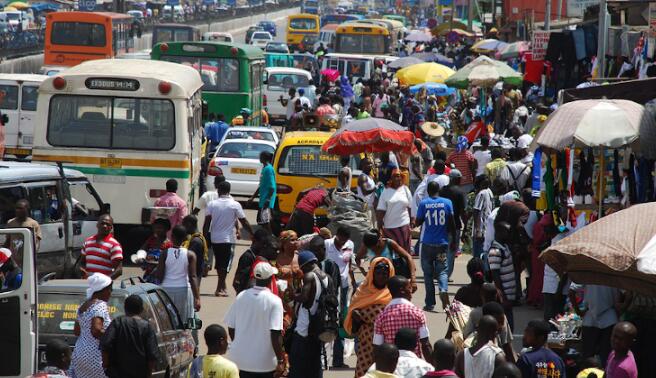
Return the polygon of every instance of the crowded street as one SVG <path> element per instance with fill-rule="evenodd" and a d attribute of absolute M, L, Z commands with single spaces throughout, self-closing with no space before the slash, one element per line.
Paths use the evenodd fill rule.
<path fill-rule="evenodd" d="M 0 377 L 25 378 L 566 378 L 643 378 L 656 376 L 656 361 L 651 356 L 656 338 L 656 69 L 656 5 L 645 2 L 583 0 L 518 2 L 514 0 L 161 0 L 132 1 L 0 0 L 0 351 Z"/>

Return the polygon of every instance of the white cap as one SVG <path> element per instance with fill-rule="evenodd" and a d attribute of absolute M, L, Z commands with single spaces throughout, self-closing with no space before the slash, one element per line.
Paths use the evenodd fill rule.
<path fill-rule="evenodd" d="M 254 276 L 256 279 L 263 280 L 268 279 L 274 275 L 278 274 L 278 270 L 270 264 L 265 262 L 261 262 L 256 265 L 254 269 Z"/>
<path fill-rule="evenodd" d="M 90 287 L 86 290 L 87 300 L 91 298 L 93 294 L 104 289 L 112 284 L 112 279 L 108 276 L 104 274 L 100 273 L 94 273 L 87 278 L 88 283 Z"/>

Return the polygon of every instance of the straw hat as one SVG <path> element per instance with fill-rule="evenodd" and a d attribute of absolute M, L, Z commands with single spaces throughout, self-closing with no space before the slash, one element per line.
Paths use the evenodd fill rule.
<path fill-rule="evenodd" d="M 422 131 L 426 134 L 433 137 L 439 137 L 444 135 L 445 131 L 444 127 L 434 122 L 424 122 L 421 126 Z"/>

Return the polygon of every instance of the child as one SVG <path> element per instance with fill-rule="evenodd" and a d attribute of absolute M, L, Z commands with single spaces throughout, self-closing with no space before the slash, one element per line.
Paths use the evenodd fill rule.
<path fill-rule="evenodd" d="M 495 222 L 494 228 L 495 230 L 495 240 L 493 241 L 488 253 L 489 268 L 494 282 L 501 294 L 502 304 L 506 313 L 506 317 L 512 330 L 514 325 L 513 319 L 512 304 L 516 299 L 516 276 L 512 254 L 507 244 L 510 240 L 512 227 L 506 222 Z"/>
<path fill-rule="evenodd" d="M 636 338 L 637 330 L 635 326 L 629 322 L 619 322 L 613 328 L 611 336 L 611 344 L 612 350 L 608 358 L 605 378 L 638 378 L 637 366 L 633 354 L 630 349 Z"/>
<path fill-rule="evenodd" d="M 565 377 L 566 372 L 564 362 L 556 353 L 545 347 L 550 329 L 549 323 L 543 320 L 534 320 L 529 322 L 525 330 L 523 338 L 523 346 L 531 349 L 520 357 L 517 365 L 521 372 L 523 378 Z"/>
<path fill-rule="evenodd" d="M 46 344 L 46 352 L 45 354 L 47 363 L 45 368 L 33 376 L 33 378 L 68 378 L 66 371 L 69 369 L 71 361 L 71 349 L 67 343 L 59 339 L 55 339 Z"/>
<path fill-rule="evenodd" d="M 145 257 L 144 257 L 138 253 L 137 261 L 133 261 L 140 264 L 140 266 L 144 272 L 143 277 L 145 281 L 151 283 L 159 285 L 162 282 L 156 277 L 158 276 L 155 272 L 157 268 L 160 254 L 172 246 L 171 242 L 167 237 L 171 224 L 169 220 L 164 218 L 158 218 L 153 221 L 152 228 L 152 235 L 148 237 L 141 249 L 147 252 Z"/>
<path fill-rule="evenodd" d="M 204 336 L 208 349 L 207 355 L 194 358 L 189 375 L 190 378 L 205 378 L 209 377 L 232 378 L 239 378 L 239 372 L 237 365 L 223 356 L 227 352 L 228 344 L 228 336 L 226 330 L 221 326 L 216 324 L 212 324 L 204 331 Z"/>

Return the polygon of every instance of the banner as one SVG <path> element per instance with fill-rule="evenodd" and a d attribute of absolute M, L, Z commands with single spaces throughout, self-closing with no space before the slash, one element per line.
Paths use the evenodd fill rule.
<path fill-rule="evenodd" d="M 652 57 L 654 53 L 654 48 L 656 44 L 656 3 L 649 3 L 649 18 L 648 22 L 649 22 L 648 42 L 647 49 L 648 47 L 647 56 Z"/>
<path fill-rule="evenodd" d="M 549 41 L 550 35 L 550 31 L 533 31 L 532 48 L 532 60 L 544 60 Z"/>

